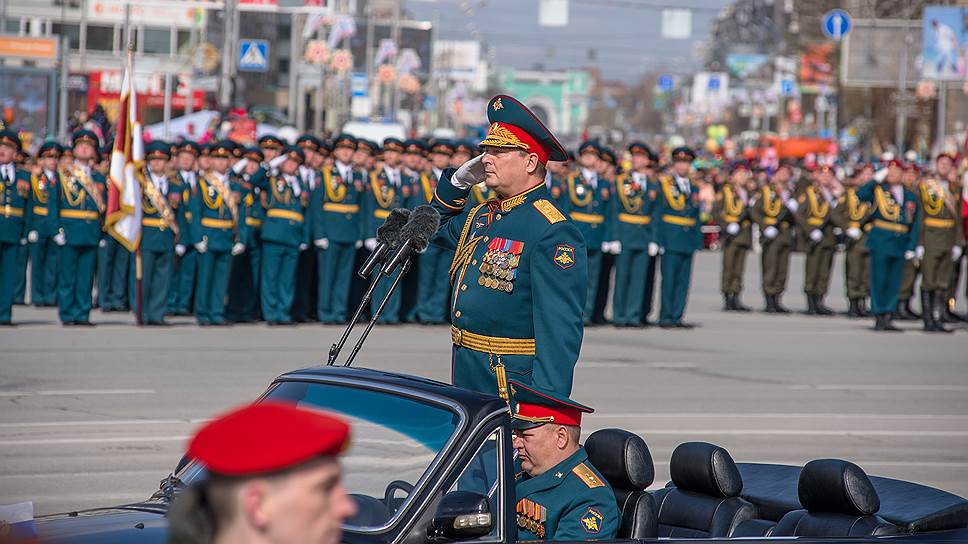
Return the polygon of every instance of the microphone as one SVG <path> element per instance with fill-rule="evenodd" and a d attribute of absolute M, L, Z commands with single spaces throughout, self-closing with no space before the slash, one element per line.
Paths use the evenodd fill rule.
<path fill-rule="evenodd" d="M 408 222 L 400 231 L 400 238 L 403 242 L 391 258 L 386 262 L 381 270 L 382 275 L 389 276 L 402 263 L 408 261 L 412 252 L 421 253 L 426 250 L 431 238 L 436 234 L 440 224 L 440 213 L 429 205 L 420 205 L 413 211 Z"/>
<path fill-rule="evenodd" d="M 359 276 L 364 279 L 368 277 L 372 271 L 384 262 L 390 251 L 400 243 L 401 237 L 401 231 L 406 224 L 411 214 L 411 210 L 403 208 L 392 209 L 383 224 L 377 229 L 376 238 L 378 244 L 358 272 Z"/>

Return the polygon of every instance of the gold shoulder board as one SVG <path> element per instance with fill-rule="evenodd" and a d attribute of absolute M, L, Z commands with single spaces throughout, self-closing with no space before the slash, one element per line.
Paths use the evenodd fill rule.
<path fill-rule="evenodd" d="M 572 469 L 572 472 L 589 488 L 601 487 L 605 485 L 601 480 L 588 466 L 582 463 Z"/>
<path fill-rule="evenodd" d="M 565 216 L 549 201 L 545 199 L 541 199 L 534 202 L 533 205 L 544 217 L 551 225 L 565 220 Z"/>

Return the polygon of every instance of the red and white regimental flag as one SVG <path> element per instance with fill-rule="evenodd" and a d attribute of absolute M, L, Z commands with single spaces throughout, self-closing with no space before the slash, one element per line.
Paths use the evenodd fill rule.
<path fill-rule="evenodd" d="M 144 146 L 142 136 L 142 126 L 134 84 L 133 53 L 129 51 L 123 78 L 119 109 L 110 166 L 106 229 L 109 234 L 130 251 L 133 252 L 140 246 L 142 213 L 142 190 L 136 172 L 144 166 Z"/>

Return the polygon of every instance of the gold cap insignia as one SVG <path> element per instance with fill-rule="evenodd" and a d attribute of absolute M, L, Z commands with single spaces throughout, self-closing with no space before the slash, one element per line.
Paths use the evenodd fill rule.
<path fill-rule="evenodd" d="M 504 108 L 503 107 L 502 98 L 498 98 L 493 104 L 493 111 L 497 111 Z"/>

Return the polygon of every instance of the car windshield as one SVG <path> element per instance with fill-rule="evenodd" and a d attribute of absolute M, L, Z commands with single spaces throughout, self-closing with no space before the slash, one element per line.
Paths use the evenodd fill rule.
<path fill-rule="evenodd" d="M 342 385 L 296 381 L 278 383 L 267 395 L 266 399 L 288 401 L 338 414 L 350 423 L 352 430 L 351 446 L 342 457 L 344 485 L 359 505 L 359 514 L 346 522 L 347 528 L 364 530 L 390 525 L 408 503 L 410 497 L 435 459 L 445 448 L 458 429 L 461 419 L 459 414 L 446 406 L 393 393 Z M 200 468 L 181 477 L 186 482 L 198 480 Z"/>

